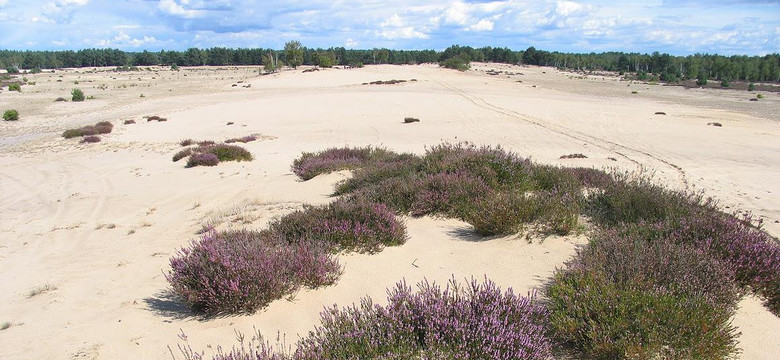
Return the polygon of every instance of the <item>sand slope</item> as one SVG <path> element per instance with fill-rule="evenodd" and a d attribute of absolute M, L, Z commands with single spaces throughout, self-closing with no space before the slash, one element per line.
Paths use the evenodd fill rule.
<path fill-rule="evenodd" d="M 347 70 L 335 69 L 303 74 L 301 69 L 260 77 L 254 68 L 205 68 L 118 73 L 86 69 L 27 76 L 38 84 L 23 87 L 24 93 L 0 92 L 0 109 L 17 108 L 22 120 L 0 123 L 0 320 L 12 324 L 0 333 L 2 356 L 9 359 L 92 359 L 169 358 L 167 345 L 176 346 L 183 331 L 195 348 L 234 344 L 234 330 L 251 333 L 254 327 L 273 339 L 280 332 L 290 344 L 317 324 L 319 310 L 333 304 L 348 305 L 366 295 L 383 302 L 386 288 L 405 278 L 410 285 L 424 278 L 437 281 L 485 276 L 523 295 L 537 287 L 587 239 L 553 237 L 531 244 L 520 238 L 479 239 L 464 224 L 453 220 L 406 219 L 410 237 L 408 244 L 373 255 L 347 255 L 340 258 L 346 269 L 337 285 L 316 290 L 301 290 L 292 301 L 278 300 L 257 314 L 204 320 L 191 314 L 165 292 L 169 257 L 192 238 L 205 221 L 219 222 L 221 227 L 262 227 L 271 219 L 308 203 L 326 203 L 334 183 L 348 175 L 342 171 L 300 183 L 288 168 L 301 151 L 315 151 L 334 146 L 382 145 L 397 151 L 423 152 L 425 147 L 444 141 L 465 141 L 502 146 L 540 162 L 572 166 L 590 166 L 654 172 L 656 179 L 676 188 L 705 191 L 733 211 L 749 211 L 762 218 L 769 233 L 780 235 L 780 179 L 780 99 L 772 93 L 759 102 L 748 102 L 749 94 L 736 91 L 693 90 L 623 82 L 607 77 L 582 78 L 548 68 L 477 64 L 472 71 L 461 73 L 432 66 L 379 66 Z M 257 133 L 263 139 L 246 145 L 257 160 L 189 170 L 170 160 L 184 138 L 220 140 Z M 763 309 L 757 299 L 744 299 L 733 323 L 740 328 L 743 359 L 770 359 L 779 352 L 780 320 Z M 64 129 L 111 120 L 116 127 L 101 143 L 85 145 L 58 137 Z M 55 97 L 66 97 L 74 86 L 97 98 L 83 103 L 54 103 Z M 361 85 L 372 80 L 417 80 L 395 85 Z M 488 68 L 523 74 L 486 76 Z M 167 122 L 145 122 L 144 115 L 161 115 Z M 558 159 L 570 153 L 584 153 L 588 159 Z M 404 116 L 416 116 L 422 122 L 402 125 Z M 31 291 L 49 288 L 30 298 Z M 122 125 L 131 118 L 138 124 Z M 723 127 L 707 126 L 718 121 Z"/>

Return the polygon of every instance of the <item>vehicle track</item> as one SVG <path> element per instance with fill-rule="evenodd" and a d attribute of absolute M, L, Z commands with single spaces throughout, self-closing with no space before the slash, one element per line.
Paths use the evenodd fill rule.
<path fill-rule="evenodd" d="M 640 167 L 640 169 L 644 169 L 644 162 L 638 160 L 627 154 L 632 152 L 644 156 L 668 166 L 674 170 L 678 175 L 686 190 L 690 189 L 690 185 L 688 181 L 687 175 L 681 167 L 669 161 L 643 150 L 631 147 L 609 140 L 580 132 L 576 130 L 558 125 L 554 125 L 518 112 L 513 110 L 494 105 L 482 98 L 462 90 L 453 85 L 447 83 L 443 81 L 426 76 L 430 80 L 440 85 L 446 89 L 462 97 L 478 107 L 497 113 L 510 118 L 519 120 L 542 128 L 553 133 L 587 143 L 605 150 L 615 153 Z"/>

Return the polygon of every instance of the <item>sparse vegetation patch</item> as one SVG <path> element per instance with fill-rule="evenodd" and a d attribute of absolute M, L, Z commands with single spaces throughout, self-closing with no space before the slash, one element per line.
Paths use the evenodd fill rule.
<path fill-rule="evenodd" d="M 111 133 L 113 126 L 110 122 L 104 121 L 91 126 L 86 126 L 79 128 L 66 130 L 63 134 L 63 138 L 70 138 L 77 137 L 88 136 Z"/>

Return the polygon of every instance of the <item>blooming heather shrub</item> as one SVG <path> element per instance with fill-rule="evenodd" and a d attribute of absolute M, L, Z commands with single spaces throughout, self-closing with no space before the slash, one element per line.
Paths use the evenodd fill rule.
<path fill-rule="evenodd" d="M 435 214 L 461 218 L 471 211 L 474 202 L 480 197 L 490 193 L 491 189 L 481 179 L 465 173 L 456 172 L 454 173 L 442 173 L 424 176 L 417 179 L 415 186 L 418 191 L 415 199 L 410 209 L 411 216 L 421 216 L 429 214 Z"/>
<path fill-rule="evenodd" d="M 181 140 L 179 144 L 183 147 L 189 146 L 194 144 L 196 142 L 192 139 L 183 139 L 185 140 Z"/>
<path fill-rule="evenodd" d="M 333 148 L 316 153 L 303 153 L 299 158 L 295 160 L 292 166 L 292 171 L 303 180 L 308 180 L 318 175 L 335 171 L 354 169 L 360 167 L 370 161 L 379 161 L 397 156 L 396 154 L 381 148 L 364 147 L 362 148 Z"/>
<path fill-rule="evenodd" d="M 99 122 L 95 125 L 91 126 L 86 126 L 79 128 L 66 130 L 63 134 L 63 138 L 69 138 L 95 135 L 111 133 L 114 126 L 109 122 L 105 121 L 103 122 Z"/>
<path fill-rule="evenodd" d="M 220 162 L 218 157 L 216 155 L 209 153 L 195 153 L 190 156 L 185 166 L 185 167 L 189 168 L 199 166 L 216 166 Z"/>
<path fill-rule="evenodd" d="M 631 279 L 626 283 L 616 283 L 604 278 L 603 274 L 593 271 L 576 269 L 557 272 L 550 286 L 545 289 L 549 314 L 550 330 L 555 339 L 583 354 L 585 358 L 604 359 L 725 359 L 733 357 L 737 353 L 735 328 L 729 323 L 733 312 L 712 305 L 705 297 L 684 293 L 675 294 L 661 290 L 651 289 L 639 280 Z"/>
<path fill-rule="evenodd" d="M 677 224 L 657 224 L 654 230 L 657 234 L 660 231 L 673 241 L 697 246 L 720 260 L 734 271 L 737 283 L 764 299 L 769 310 L 780 317 L 780 246 L 777 241 L 761 230 L 751 225 L 752 219 L 748 216 L 743 219 L 712 211 L 699 211 L 693 216 L 683 219 Z"/>
<path fill-rule="evenodd" d="M 245 312 L 252 312 L 274 300 L 289 294 L 303 285 L 312 288 L 333 283 L 340 276 L 341 268 L 337 261 L 322 244 L 314 241 L 302 241 L 292 244 L 268 232 L 236 231 L 218 233 L 212 230 L 176 253 L 170 261 L 171 269 L 166 278 L 177 295 L 195 310 L 211 314 Z"/>
<path fill-rule="evenodd" d="M 89 135 L 91 136 L 87 136 L 83 137 L 80 143 L 96 143 L 101 141 L 101 139 L 99 136 Z"/>
<path fill-rule="evenodd" d="M 416 187 L 419 177 L 418 175 L 392 177 L 381 181 L 373 185 L 367 185 L 352 194 L 351 198 L 372 202 L 385 204 L 398 213 L 408 213 L 417 199 L 417 195 L 420 189 Z"/>
<path fill-rule="evenodd" d="M 734 281 L 734 272 L 729 265 L 713 257 L 704 250 L 689 244 L 676 243 L 671 239 L 658 239 L 650 241 L 640 237 L 626 236 L 615 230 L 601 230 L 592 238 L 589 246 L 580 250 L 568 268 L 592 271 L 603 275 L 607 279 L 618 284 L 643 284 L 649 289 L 662 289 L 668 293 L 700 296 L 709 304 L 724 311 L 734 311 L 742 293 Z"/>
<path fill-rule="evenodd" d="M 574 176 L 569 169 L 546 165 L 534 164 L 530 171 L 530 177 L 534 184 L 534 188 L 547 191 L 551 191 L 555 189 L 579 189 L 582 185 L 580 181 Z"/>
<path fill-rule="evenodd" d="M 189 148 L 178 151 L 172 158 L 173 162 L 176 162 L 180 160 L 193 154 L 194 153 L 193 149 Z"/>
<path fill-rule="evenodd" d="M 321 207 L 307 206 L 302 210 L 291 213 L 270 224 L 269 230 L 290 241 L 298 241 L 302 239 L 308 241 L 320 241 L 328 245 L 332 251 L 339 251 L 343 250 L 373 253 L 380 251 L 386 246 L 396 246 L 405 243 L 406 239 L 405 226 L 395 218 L 394 213 L 385 205 L 366 201 L 362 199 L 354 199 L 337 201 Z"/>
<path fill-rule="evenodd" d="M 451 144 L 444 143 L 427 149 L 423 159 L 423 172 L 430 174 L 461 172 L 480 178 L 493 189 L 502 186 L 509 186 L 514 189 L 523 188 L 528 188 L 528 176 L 533 165 L 529 160 L 521 158 L 512 152 L 508 152 L 499 147 L 495 148 L 486 146 L 480 147 L 467 143 Z"/>
<path fill-rule="evenodd" d="M 565 168 L 579 183 L 586 187 L 604 188 L 611 185 L 615 181 L 611 174 L 604 171 L 590 168 L 575 167 L 577 168 Z"/>
<path fill-rule="evenodd" d="M 253 158 L 249 151 L 239 146 L 222 144 L 219 144 L 211 146 L 206 146 L 204 152 L 215 155 L 219 160 L 220 162 L 229 161 L 251 161 Z M 204 148 L 204 147 L 200 147 L 195 150 L 199 151 L 198 149 Z"/>
<path fill-rule="evenodd" d="M 335 195 L 341 195 L 353 192 L 379 183 L 387 179 L 398 177 L 407 177 L 417 174 L 423 159 L 411 154 L 400 154 L 396 156 L 386 160 L 367 163 L 355 170 L 352 177 L 341 182 L 336 186 Z"/>
<path fill-rule="evenodd" d="M 474 280 L 464 286 L 452 281 L 444 288 L 424 281 L 418 285 L 419 291 L 415 292 L 403 282 L 388 291 L 388 306 L 374 305 L 370 298 L 363 298 L 359 306 L 339 310 L 335 307 L 322 312 L 322 324 L 299 342 L 293 358 L 302 359 L 518 359 L 530 360 L 551 358 L 551 345 L 545 334 L 546 310 L 532 297 L 521 297 L 514 294 L 510 289 L 504 292 L 488 279 L 481 283 Z"/>

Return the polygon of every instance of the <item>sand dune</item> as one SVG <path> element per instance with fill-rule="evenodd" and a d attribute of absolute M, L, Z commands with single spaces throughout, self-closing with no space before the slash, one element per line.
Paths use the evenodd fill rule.
<path fill-rule="evenodd" d="M 585 77 L 548 68 L 477 64 L 466 74 L 431 65 L 370 67 L 302 73 L 300 69 L 260 77 L 251 67 L 164 69 L 126 73 L 86 69 L 27 75 L 36 85 L 23 86 L 23 93 L 0 92 L 0 110 L 19 109 L 20 122 L 0 122 L 0 296 L 0 323 L 11 323 L 0 335 L 3 359 L 93 359 L 166 358 L 184 331 L 194 348 L 235 343 L 234 329 L 248 334 L 255 327 L 271 339 L 282 333 L 290 344 L 317 324 L 320 309 L 334 304 L 349 305 L 367 294 L 382 302 L 386 288 L 405 278 L 410 285 L 424 278 L 440 281 L 488 276 L 499 285 L 523 294 L 536 288 L 587 239 L 550 237 L 530 244 L 522 238 L 475 239 L 463 222 L 426 218 L 406 219 L 410 237 L 408 244 L 373 255 L 343 255 L 344 274 L 335 286 L 298 292 L 292 300 L 278 300 L 256 314 L 203 320 L 166 294 L 168 261 L 174 252 L 194 238 L 204 222 L 217 221 L 224 227 L 263 227 L 269 220 L 307 204 L 327 203 L 334 184 L 349 174 L 340 172 L 301 182 L 290 172 L 290 164 L 300 153 L 336 146 L 376 145 L 416 153 L 443 141 L 498 145 L 543 163 L 652 172 L 656 180 L 674 188 L 705 191 L 729 210 L 751 212 L 762 219 L 769 234 L 780 236 L 780 112 L 780 98 L 774 93 L 755 103 L 746 92 L 686 89 L 628 82 L 609 77 Z M 780 352 L 780 319 L 765 310 L 757 299 L 746 298 L 733 322 L 739 327 L 743 359 L 770 359 Z M 245 144 L 256 160 L 187 169 L 171 160 L 183 138 L 222 140 L 258 133 L 260 140 Z M 96 145 L 59 137 L 65 129 L 111 120 L 115 130 Z M 76 87 L 96 98 L 82 103 L 53 101 Z M 362 85 L 373 80 L 417 80 L 391 85 Z M 167 122 L 146 122 L 147 115 L 163 115 Z M 508 71 L 515 75 L 486 75 L 488 69 Z M 559 159 L 574 152 L 588 156 L 583 159 Z M 402 124 L 405 116 L 420 118 L 420 123 Z"/>

